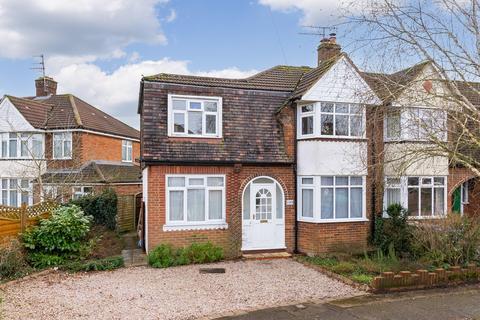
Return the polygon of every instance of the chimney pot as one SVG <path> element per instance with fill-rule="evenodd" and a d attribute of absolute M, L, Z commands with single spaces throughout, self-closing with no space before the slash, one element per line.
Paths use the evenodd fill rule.
<path fill-rule="evenodd" d="M 56 95 L 57 85 L 57 83 L 53 78 L 45 76 L 46 77 L 41 77 L 35 80 L 36 94 L 37 97 L 40 97 L 52 95 Z"/>

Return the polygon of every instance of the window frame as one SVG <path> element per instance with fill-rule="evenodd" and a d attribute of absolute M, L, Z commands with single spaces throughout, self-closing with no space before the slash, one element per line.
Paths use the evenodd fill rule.
<path fill-rule="evenodd" d="M 366 215 L 366 176 L 362 175 L 297 175 L 298 182 L 297 185 L 297 197 L 298 201 L 297 210 L 297 219 L 300 221 L 316 223 L 333 223 L 356 222 L 360 222 L 369 221 Z M 334 191 L 338 188 L 348 188 L 348 218 L 336 218 L 336 192 Z M 333 218 L 323 219 L 321 217 L 321 191 L 325 188 L 333 188 Z M 362 217 L 351 217 L 351 189 L 355 188 L 361 188 L 362 192 Z M 302 217 L 302 211 L 303 204 L 302 201 L 302 191 L 303 189 L 313 190 L 313 217 Z M 333 177 L 333 183 L 331 186 L 321 185 L 321 177 Z M 337 185 L 336 178 L 344 178 L 348 178 L 348 185 Z M 351 178 L 362 178 L 362 183 L 358 185 L 351 185 Z M 302 178 L 313 178 L 313 184 L 302 184 Z"/>
<path fill-rule="evenodd" d="M 130 140 L 122 140 L 122 162 L 129 162 L 129 163 L 133 162 L 133 142 Z M 123 154 L 124 156 L 124 148 L 126 157 L 124 160 Z"/>
<path fill-rule="evenodd" d="M 73 158 L 73 136 L 72 131 L 57 131 L 52 133 L 52 159 L 57 160 L 68 160 Z M 57 157 L 55 154 L 55 149 L 56 141 L 61 141 L 62 149 L 61 147 L 62 152 L 61 157 Z M 70 154 L 69 156 L 65 156 L 65 142 L 70 142 Z M 62 139 L 56 139 L 55 136 L 58 135 L 62 135 Z"/>
<path fill-rule="evenodd" d="M 25 192 L 27 193 L 28 201 L 25 205 L 29 206 L 33 204 L 33 184 L 31 180 L 27 178 L 2 177 L 0 180 L 0 205 L 6 206 L 17 207 L 21 207 L 23 198 L 22 198 Z M 15 206 L 12 205 L 11 198 L 11 192 L 16 192 L 17 202 Z M 6 203 L 4 203 L 3 198 L 3 192 L 7 192 Z M 22 187 L 22 182 L 28 182 L 28 188 Z M 3 188 L 3 180 L 6 180 L 7 182 L 6 188 Z M 11 182 L 16 180 L 16 186 L 12 187 Z"/>
<path fill-rule="evenodd" d="M 400 189 L 400 204 L 408 210 L 408 194 L 409 188 L 418 188 L 418 205 L 419 215 L 411 216 L 413 215 L 408 215 L 408 219 L 414 220 L 437 219 L 444 219 L 447 215 L 448 176 L 441 175 L 437 176 L 430 176 L 410 175 L 408 176 L 395 177 L 393 176 L 387 176 L 384 178 L 383 207 L 385 212 L 388 207 L 386 193 L 389 188 L 387 185 L 387 179 L 392 178 L 400 179 L 400 185 L 391 188 Z M 432 215 L 421 215 L 421 189 L 426 189 L 428 188 L 432 190 L 431 201 Z M 443 213 L 439 215 L 434 215 L 435 201 L 435 189 L 440 189 L 443 188 Z M 409 185 L 408 180 L 410 178 L 418 178 L 418 185 Z M 443 178 L 443 185 L 435 185 L 435 178 Z M 423 184 L 422 179 L 431 179 L 431 184 Z M 388 217 L 384 211 L 383 217 Z"/>
<path fill-rule="evenodd" d="M 37 132 L 2 132 L 0 135 L 0 159 L 8 159 L 31 160 L 40 160 L 45 158 L 45 143 L 44 134 Z M 35 153 L 34 146 L 34 141 L 40 141 L 41 145 L 41 154 L 38 158 Z M 12 143 L 13 140 L 15 145 L 16 150 L 16 154 L 13 156 L 10 155 L 10 150 Z M 26 148 L 26 154 L 22 155 L 24 145 Z M 16 137 L 12 137 L 13 134 Z"/>
<path fill-rule="evenodd" d="M 168 94 L 168 137 L 181 137 L 204 138 L 222 138 L 222 126 L 223 128 L 222 119 L 223 101 L 222 97 L 214 96 L 200 96 L 184 95 Z M 202 112 L 202 134 L 188 134 L 188 114 L 190 112 Z M 206 119 L 208 115 L 216 115 L 216 133 L 206 133 Z M 174 118 L 175 114 L 183 114 L 184 120 L 184 132 L 175 132 Z M 185 110 L 173 110 L 173 100 L 185 100 L 186 102 Z M 205 102 L 217 102 L 217 111 L 215 112 L 205 110 Z M 190 102 L 196 103 L 200 103 L 200 109 L 191 109 Z"/>
<path fill-rule="evenodd" d="M 315 102 L 305 102 L 297 104 L 297 139 L 310 138 L 340 139 L 357 140 L 366 139 L 366 111 L 367 105 L 358 103 L 323 101 L 319 101 Z M 336 135 L 336 116 L 347 116 L 347 135 Z M 331 115 L 333 123 L 332 131 L 332 135 L 322 134 L 321 129 L 322 131 L 321 119 L 322 115 Z M 313 116 L 313 133 L 309 134 L 302 134 L 302 119 L 306 117 Z M 361 118 L 362 134 L 358 136 L 354 135 L 351 135 L 352 129 L 352 123 L 351 119 L 356 115 Z M 322 106 L 326 104 L 332 104 L 333 110 L 332 112 L 325 112 L 321 110 Z M 336 105 L 344 105 L 348 107 L 348 111 L 345 113 L 336 111 Z M 302 113 L 302 108 L 309 105 L 313 105 L 313 111 L 306 113 Z M 351 111 L 352 106 L 355 107 L 361 107 L 362 112 L 357 114 Z"/>
<path fill-rule="evenodd" d="M 164 231 L 184 230 L 193 229 L 226 229 L 228 226 L 226 222 L 226 188 L 227 180 L 225 174 L 166 174 L 165 178 L 165 223 L 163 227 Z M 188 190 L 205 190 L 205 203 L 204 205 L 205 221 L 188 221 L 188 196 L 187 198 Z M 170 221 L 170 191 L 183 191 L 183 220 Z M 222 215 L 221 219 L 209 219 L 209 196 L 210 191 L 222 191 Z M 175 186 L 169 187 L 168 182 L 169 178 L 184 178 L 185 182 L 184 186 Z M 223 186 L 207 186 L 207 178 L 223 178 Z M 189 185 L 189 179 L 203 179 L 203 185 Z"/>
<path fill-rule="evenodd" d="M 77 200 L 87 195 L 94 194 L 94 190 L 93 186 L 89 186 L 87 185 L 85 186 L 72 186 L 72 197 L 71 195 L 72 200 Z M 86 188 L 90 188 L 92 190 L 89 192 L 85 191 Z M 79 191 L 75 191 L 78 187 L 81 190 Z M 76 197 L 77 196 L 79 197 Z"/>
<path fill-rule="evenodd" d="M 428 134 L 424 134 L 424 129 L 421 124 L 423 117 L 430 118 L 427 113 L 436 112 L 443 113 L 443 117 L 438 117 L 437 121 L 442 120 L 442 125 L 445 129 L 442 133 L 441 137 L 439 136 L 440 132 L 436 133 L 438 139 L 445 142 L 447 139 L 447 121 L 448 113 L 440 108 L 436 108 L 425 106 L 412 106 L 408 107 L 396 106 L 389 106 L 385 112 L 384 121 L 384 141 L 387 142 L 414 141 L 430 141 Z M 388 116 L 393 113 L 399 113 L 399 132 L 397 137 L 390 137 L 388 134 Z M 410 123 L 410 121 L 415 121 L 415 123 Z"/>

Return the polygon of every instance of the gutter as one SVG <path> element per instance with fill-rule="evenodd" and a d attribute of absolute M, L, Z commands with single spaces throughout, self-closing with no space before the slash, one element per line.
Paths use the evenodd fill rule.
<path fill-rule="evenodd" d="M 213 160 L 154 160 L 150 160 L 140 159 L 141 162 L 146 165 L 159 165 L 163 164 L 168 165 L 177 165 L 175 164 L 184 165 L 209 165 L 213 166 L 222 165 L 226 165 L 224 166 L 239 164 L 246 165 L 250 165 L 271 166 L 273 165 L 278 166 L 290 166 L 295 163 L 290 161 L 288 162 L 276 162 L 268 161 L 264 162 L 252 161 L 221 160 L 217 161 Z"/>

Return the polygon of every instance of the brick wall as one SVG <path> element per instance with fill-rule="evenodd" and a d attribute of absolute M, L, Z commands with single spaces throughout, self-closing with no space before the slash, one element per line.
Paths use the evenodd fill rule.
<path fill-rule="evenodd" d="M 162 243 L 170 243 L 176 246 L 184 246 L 194 242 L 201 242 L 210 241 L 215 244 L 223 247 L 227 256 L 232 257 L 239 256 L 241 247 L 242 229 L 241 211 L 242 207 L 241 197 L 245 186 L 256 176 L 269 176 L 277 180 L 283 186 L 285 199 L 295 199 L 294 178 L 293 169 L 291 165 L 277 166 L 256 166 L 250 165 L 238 166 L 182 166 L 154 165 L 149 167 L 148 182 L 148 248 L 152 249 Z M 165 174 L 226 174 L 226 220 L 229 228 L 224 230 L 163 231 L 166 216 L 165 201 Z M 294 222 L 295 216 L 294 205 L 285 206 L 285 238 L 287 250 L 292 252 L 294 248 Z"/>
<path fill-rule="evenodd" d="M 72 137 L 72 160 L 53 160 L 53 134 L 47 134 L 45 146 L 46 158 L 50 159 L 47 163 L 48 168 L 71 168 L 80 167 L 88 161 L 91 160 L 122 161 L 122 139 L 84 132 L 73 132 Z M 133 152 L 132 150 L 133 159 L 136 159 L 140 157 L 140 142 L 133 142 L 132 144 Z"/>

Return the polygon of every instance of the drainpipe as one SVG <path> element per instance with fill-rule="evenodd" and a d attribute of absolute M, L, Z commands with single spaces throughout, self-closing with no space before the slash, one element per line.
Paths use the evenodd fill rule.
<path fill-rule="evenodd" d="M 298 246 L 298 219 L 297 212 L 298 206 L 297 208 L 298 198 L 298 192 L 297 188 L 298 184 L 297 171 L 297 162 L 298 158 L 297 147 L 298 143 L 297 136 L 297 111 L 295 106 L 294 108 L 294 162 L 293 166 L 294 178 L 294 188 L 295 192 L 294 199 L 294 215 L 295 219 L 294 230 L 294 253 L 297 254 L 299 253 Z"/>

